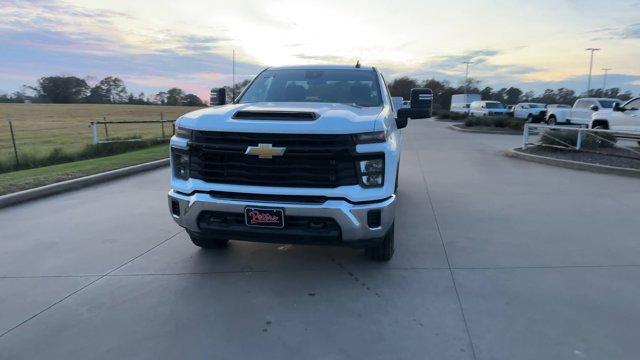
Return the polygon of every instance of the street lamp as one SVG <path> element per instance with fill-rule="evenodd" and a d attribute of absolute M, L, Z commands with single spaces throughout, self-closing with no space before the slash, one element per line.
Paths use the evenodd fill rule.
<path fill-rule="evenodd" d="M 602 50 L 599 48 L 587 48 L 586 51 L 590 51 L 591 52 L 590 56 L 590 60 L 589 73 L 588 80 L 587 95 L 590 95 L 591 87 L 591 81 L 593 62 L 594 52 L 597 51 Z"/>
<path fill-rule="evenodd" d="M 608 71 L 613 70 L 610 68 L 601 68 L 603 69 L 600 69 L 604 71 L 603 84 L 603 93 L 606 89 L 606 85 L 607 81 Z"/>
<path fill-rule="evenodd" d="M 471 61 L 466 61 L 462 63 L 466 65 L 465 82 L 465 95 L 468 91 L 468 81 L 469 69 L 469 65 L 475 63 Z"/>

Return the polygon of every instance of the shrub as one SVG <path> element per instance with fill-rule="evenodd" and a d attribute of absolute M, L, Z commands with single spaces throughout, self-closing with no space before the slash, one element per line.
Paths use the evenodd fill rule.
<path fill-rule="evenodd" d="M 501 128 L 507 128 L 517 130 L 522 130 L 524 126 L 524 120 L 519 120 L 504 116 L 497 116 L 495 117 L 470 117 L 465 120 L 464 125 L 470 127 L 477 126 L 481 126 Z"/>
<path fill-rule="evenodd" d="M 466 119 L 468 115 L 459 113 L 443 110 L 439 110 L 437 115 L 439 119 L 462 120 Z"/>
<path fill-rule="evenodd" d="M 555 130 L 549 129 L 544 132 L 540 139 L 541 144 L 567 147 L 567 144 L 573 147 L 577 146 L 578 131 L 562 130 Z M 590 132 L 586 131 L 582 140 L 581 147 L 587 149 L 609 148 L 614 147 L 617 140 L 616 137 L 608 133 L 600 132 Z"/>
<path fill-rule="evenodd" d="M 467 118 L 468 116 L 465 114 L 453 112 L 451 112 L 450 115 L 450 119 L 455 120 L 463 120 Z"/>
<path fill-rule="evenodd" d="M 518 119 L 511 118 L 507 121 L 506 126 L 507 127 L 514 130 L 522 130 L 524 129 L 524 125 L 526 121 Z"/>

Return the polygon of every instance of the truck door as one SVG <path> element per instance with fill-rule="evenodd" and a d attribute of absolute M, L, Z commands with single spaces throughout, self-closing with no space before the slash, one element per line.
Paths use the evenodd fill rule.
<path fill-rule="evenodd" d="M 590 108 L 592 105 L 596 105 L 594 101 L 583 99 L 579 99 L 575 104 L 571 111 L 570 115 L 570 119 L 572 123 L 583 124 L 588 124 L 591 119 L 591 116 L 593 112 Z"/>
<path fill-rule="evenodd" d="M 623 109 L 625 111 L 616 111 L 612 112 L 611 117 L 610 125 L 612 129 L 619 130 L 636 131 L 640 131 L 640 97 L 626 104 Z"/>

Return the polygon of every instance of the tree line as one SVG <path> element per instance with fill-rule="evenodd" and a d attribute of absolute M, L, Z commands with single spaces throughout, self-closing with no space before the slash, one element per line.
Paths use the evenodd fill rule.
<path fill-rule="evenodd" d="M 175 87 L 155 94 L 151 96 L 147 96 L 143 93 L 136 94 L 128 92 L 124 83 L 120 78 L 110 76 L 103 79 L 93 86 L 89 85 L 86 80 L 73 76 L 47 76 L 39 79 L 36 86 L 25 86 L 23 91 L 17 91 L 10 95 L 0 95 L 0 103 L 13 102 L 22 103 L 27 101 L 36 102 L 63 103 L 120 104 L 156 104 L 172 106 L 205 106 L 207 103 L 194 94 L 186 93 L 181 89 Z M 430 88 L 434 94 L 434 109 L 450 109 L 452 94 L 473 93 L 480 94 L 483 100 L 490 100 L 499 101 L 505 104 L 515 104 L 519 102 L 537 102 L 549 104 L 563 104 L 572 105 L 578 97 L 587 97 L 586 93 L 578 94 L 573 90 L 563 87 L 555 90 L 547 89 L 539 94 L 529 91 L 525 92 L 517 87 L 505 87 L 497 89 L 487 86 L 481 87 L 481 81 L 471 78 L 467 82 L 457 86 L 453 86 L 447 81 L 441 81 L 434 79 L 420 80 L 408 77 L 401 77 L 393 80 L 388 86 L 392 96 L 400 96 L 408 100 L 412 88 L 425 87 Z M 594 97 L 618 98 L 624 100 L 632 99 L 632 93 L 628 91 L 621 92 L 619 88 L 594 89 L 588 95 Z M 231 102 L 233 92 L 237 96 L 251 81 L 247 79 L 234 85 L 234 87 L 226 86 L 227 102 Z M 36 95 L 26 95 L 31 91 Z"/>
<path fill-rule="evenodd" d="M 23 103 L 27 101 L 41 103 L 58 103 L 62 104 L 73 103 L 106 104 L 130 104 L 141 105 L 156 104 L 172 106 L 206 106 L 205 102 L 196 95 L 191 93 L 186 93 L 181 89 L 175 87 L 155 94 L 151 97 L 147 96 L 142 92 L 135 94 L 127 91 L 124 81 L 117 77 L 110 76 L 103 79 L 91 87 L 86 80 L 73 76 L 48 76 L 40 78 L 35 86 L 24 86 L 23 91 L 17 91 L 10 95 L 0 95 L 0 102 L 5 102 Z M 27 95 L 31 92 L 36 95 Z"/>
<path fill-rule="evenodd" d="M 589 93 L 578 94 L 573 90 L 567 88 L 547 89 L 538 95 L 532 91 L 525 92 L 516 87 L 505 87 L 497 89 L 487 86 L 482 88 L 479 80 L 470 78 L 467 82 L 455 87 L 447 81 L 441 81 L 434 79 L 429 79 L 422 81 L 408 77 L 399 77 L 387 85 L 392 96 L 400 96 L 408 100 L 412 88 L 426 87 L 432 89 L 434 96 L 433 104 L 435 109 L 450 109 L 452 95 L 465 93 L 480 94 L 483 100 L 499 101 L 506 105 L 522 102 L 536 102 L 548 104 L 563 104 L 572 105 L 578 97 L 594 97 L 617 98 L 625 101 L 634 97 L 630 91 L 621 92 L 620 88 L 600 89 L 594 89 Z"/>

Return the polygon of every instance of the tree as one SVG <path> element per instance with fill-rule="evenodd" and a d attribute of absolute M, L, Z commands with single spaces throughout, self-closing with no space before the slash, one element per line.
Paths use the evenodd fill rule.
<path fill-rule="evenodd" d="M 577 98 L 575 94 L 575 91 L 570 89 L 564 88 L 559 88 L 556 92 L 556 102 L 560 104 L 573 105 L 573 104 Z"/>
<path fill-rule="evenodd" d="M 204 106 L 203 102 L 199 97 L 194 94 L 189 93 L 184 96 L 182 100 L 182 105 L 187 106 Z"/>
<path fill-rule="evenodd" d="M 172 88 L 167 91 L 166 105 L 175 106 L 182 104 L 182 100 L 185 95 L 184 91 L 178 88 Z"/>
<path fill-rule="evenodd" d="M 167 93 L 163 91 L 160 91 L 162 92 L 158 92 L 155 96 L 154 94 L 154 101 L 159 104 L 164 105 L 166 104 L 167 98 Z"/>
<path fill-rule="evenodd" d="M 481 99 L 486 100 L 494 100 L 494 96 L 493 89 L 490 87 L 486 87 L 480 91 Z"/>
<path fill-rule="evenodd" d="M 433 93 L 433 99 L 434 109 L 450 109 L 451 97 L 453 94 L 453 89 L 451 89 L 449 82 L 445 81 L 440 81 L 433 79 L 429 79 L 424 82 L 423 87 L 431 89 Z"/>
<path fill-rule="evenodd" d="M 479 87 L 481 83 L 481 81 L 477 79 L 469 77 L 466 81 L 462 81 L 461 85 L 459 89 L 462 89 L 462 93 L 479 93 L 480 91 Z"/>
<path fill-rule="evenodd" d="M 520 100 L 521 96 L 523 95 L 523 91 L 518 88 L 512 87 L 510 87 L 504 91 L 504 101 L 508 104 L 517 104 Z"/>
<path fill-rule="evenodd" d="M 86 102 L 95 103 L 125 103 L 129 102 L 129 97 L 123 81 L 119 78 L 110 76 L 103 79 L 91 89 Z"/>
<path fill-rule="evenodd" d="M 37 92 L 44 95 L 51 103 L 71 103 L 78 102 L 88 94 L 89 87 L 85 80 L 79 78 L 74 76 L 51 76 L 49 77 L 44 77 L 38 80 Z"/>
<path fill-rule="evenodd" d="M 410 100 L 411 89 L 419 87 L 418 81 L 415 79 L 407 77 L 401 77 L 392 81 L 388 86 L 391 96 L 397 97 L 401 97 L 406 100 Z"/>
<path fill-rule="evenodd" d="M 247 79 L 235 84 L 233 88 L 230 86 L 224 86 L 224 87 L 226 91 L 226 101 L 227 103 L 231 103 L 234 99 L 233 100 L 234 93 L 237 98 L 244 89 L 251 81 L 251 80 Z"/>

